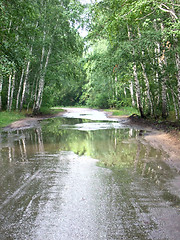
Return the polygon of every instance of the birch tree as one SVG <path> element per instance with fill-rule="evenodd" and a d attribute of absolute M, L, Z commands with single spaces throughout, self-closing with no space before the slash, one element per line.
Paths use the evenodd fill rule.
<path fill-rule="evenodd" d="M 7 93 L 3 93 L 1 97 L 2 107 L 10 110 L 12 108 L 21 109 L 26 106 L 33 107 L 38 111 L 43 103 L 43 95 L 46 84 L 50 80 L 46 78 L 49 73 L 48 68 L 52 52 L 53 59 L 51 62 L 51 69 L 53 68 L 52 64 L 58 65 L 57 60 L 59 63 L 59 67 L 54 67 L 57 72 L 52 74 L 56 76 L 56 80 L 59 81 L 57 76 L 60 76 L 64 66 L 60 67 L 61 62 L 68 62 L 69 66 L 71 66 L 71 60 L 68 55 L 75 55 L 79 50 L 75 48 L 80 46 L 81 52 L 84 47 L 77 44 L 77 22 L 80 21 L 82 10 L 81 3 L 73 0 L 68 1 L 50 0 L 37 0 L 29 2 L 20 0 L 9 2 L 5 0 L 0 0 L 0 10 L 2 14 L 0 16 L 0 23 L 3 27 L 0 31 L 0 38 L 1 42 L 0 49 L 1 58 L 0 63 L 0 77 L 2 74 L 0 88 Z M 16 77 L 14 82 L 13 71 L 16 71 Z M 16 99 L 16 104 L 14 105 L 14 99 Z M 56 84 L 52 79 L 53 83 L 55 87 Z M 44 40 L 44 32 L 46 33 Z M 53 91 L 57 91 L 56 87 Z M 49 103 L 46 98 L 47 105 Z M 34 97 L 34 103 L 32 100 Z"/>
<path fill-rule="evenodd" d="M 2 93 L 2 89 L 3 81 L 3 77 L 1 73 L 0 75 L 0 112 L 2 109 L 2 95 L 1 97 Z"/>

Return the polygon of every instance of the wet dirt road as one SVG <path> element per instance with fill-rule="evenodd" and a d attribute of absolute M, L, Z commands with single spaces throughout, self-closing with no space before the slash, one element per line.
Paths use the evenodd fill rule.
<path fill-rule="evenodd" d="M 25 130 L 5 131 L 0 133 L 0 239 L 35 240 L 77 240 L 121 239 L 126 240 L 137 239 L 144 240 L 152 239 L 171 240 L 180 238 L 180 214 L 179 187 L 178 183 L 180 176 L 177 170 L 168 166 L 164 160 L 167 156 L 164 152 L 154 149 L 143 138 L 147 133 L 138 129 L 132 129 L 124 122 L 120 122 L 107 118 L 102 112 L 86 109 L 67 110 L 62 118 L 44 120 L 38 127 Z"/>

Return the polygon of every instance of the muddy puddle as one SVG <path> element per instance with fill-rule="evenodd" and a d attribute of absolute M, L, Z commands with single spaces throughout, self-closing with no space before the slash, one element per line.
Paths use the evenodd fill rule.
<path fill-rule="evenodd" d="M 0 132 L 0 239 L 35 240 L 79 240 L 120 239 L 129 240 L 134 239 L 143 240 L 154 239 L 171 240 L 180 238 L 180 208 L 179 187 L 178 183 L 180 176 L 177 170 L 167 165 L 164 160 L 168 157 L 164 152 L 154 149 L 144 140 L 144 136 L 149 133 L 142 130 L 130 128 L 122 122 L 110 121 L 100 116 L 95 118 L 94 113 L 66 114 L 64 118 L 56 118 L 42 121 L 39 127 L 25 130 L 5 131 Z"/>

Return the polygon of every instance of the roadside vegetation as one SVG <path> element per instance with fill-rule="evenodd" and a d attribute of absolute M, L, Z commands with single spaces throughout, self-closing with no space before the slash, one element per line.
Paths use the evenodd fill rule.
<path fill-rule="evenodd" d="M 25 114 L 24 113 L 20 113 L 15 111 L 7 112 L 8 111 L 3 111 L 1 112 L 0 113 L 0 128 L 4 127 L 10 124 L 15 121 L 25 118 Z"/>
<path fill-rule="evenodd" d="M 111 112 L 113 116 L 129 116 L 134 115 L 132 114 L 138 115 L 139 113 L 137 109 L 132 107 L 123 107 L 119 109 L 105 109 L 105 111 L 110 112 Z"/>
<path fill-rule="evenodd" d="M 33 117 L 38 116 L 36 117 L 47 116 L 53 116 L 60 112 L 63 112 L 64 110 L 60 108 L 54 108 L 42 107 L 38 113 L 38 115 L 34 115 L 32 109 L 29 109 L 29 111 L 24 110 L 20 112 L 14 111 L 1 111 L 0 114 L 0 128 L 5 127 L 18 120 L 23 119 L 27 117 Z"/>

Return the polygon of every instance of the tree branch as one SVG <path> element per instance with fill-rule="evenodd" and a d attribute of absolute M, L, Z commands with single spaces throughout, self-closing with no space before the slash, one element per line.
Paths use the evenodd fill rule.
<path fill-rule="evenodd" d="M 135 19 L 137 20 L 141 20 L 154 13 L 155 11 L 154 9 L 152 12 L 140 18 Z"/>
<path fill-rule="evenodd" d="M 161 5 L 160 3 L 160 6 L 158 6 L 159 9 L 165 12 L 167 12 L 174 16 L 174 17 L 177 21 L 178 18 L 174 12 L 173 10 L 169 9 L 166 5 L 162 3 Z M 161 6 L 164 5 L 162 6 L 166 7 L 166 9 Z"/>

